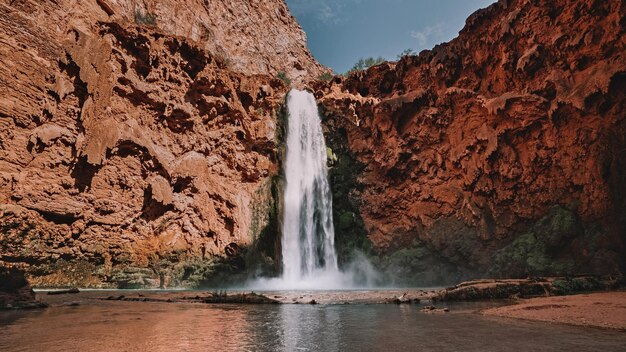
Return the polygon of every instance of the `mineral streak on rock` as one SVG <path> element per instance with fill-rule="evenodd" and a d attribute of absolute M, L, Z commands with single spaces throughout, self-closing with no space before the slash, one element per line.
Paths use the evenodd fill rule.
<path fill-rule="evenodd" d="M 317 82 L 316 95 L 328 116 L 326 122 L 329 138 L 344 135 L 350 154 L 364 167 L 349 195 L 358 209 L 375 250 L 393 259 L 389 263 L 403 276 L 422 281 L 450 281 L 485 274 L 515 276 L 577 273 L 613 273 L 625 270 L 626 198 L 626 49 L 626 7 L 623 1 L 547 1 L 502 0 L 470 16 L 458 38 L 395 63 L 386 63 L 327 83 Z"/>
<path fill-rule="evenodd" d="M 206 278 L 220 261 L 233 259 L 235 268 L 241 266 L 240 258 L 267 224 L 272 178 L 278 174 L 278 113 L 288 87 L 274 75 L 281 70 L 295 81 L 315 77 L 326 70 L 309 55 L 304 35 L 282 1 L 38 1 L 0 1 L 0 267 L 14 263 L 23 265 L 32 285 L 44 287 L 133 287 L 191 285 Z"/>

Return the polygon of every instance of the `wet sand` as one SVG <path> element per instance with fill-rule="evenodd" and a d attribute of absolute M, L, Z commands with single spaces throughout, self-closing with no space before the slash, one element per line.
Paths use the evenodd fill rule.
<path fill-rule="evenodd" d="M 517 304 L 487 309 L 480 313 L 489 316 L 494 316 L 575 325 L 579 326 L 594 327 L 626 331 L 626 291 L 606 292 L 565 296 L 543 297 L 519 300 Z"/>

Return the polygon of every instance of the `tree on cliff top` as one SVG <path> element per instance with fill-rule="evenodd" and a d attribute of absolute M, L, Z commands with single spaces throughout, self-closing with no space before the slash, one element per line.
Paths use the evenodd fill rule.
<path fill-rule="evenodd" d="M 365 58 L 361 58 L 354 64 L 352 68 L 345 73 L 345 77 L 349 75 L 353 72 L 364 70 L 376 65 L 377 65 L 386 61 L 384 58 L 380 56 L 376 58 L 372 57 Z"/>

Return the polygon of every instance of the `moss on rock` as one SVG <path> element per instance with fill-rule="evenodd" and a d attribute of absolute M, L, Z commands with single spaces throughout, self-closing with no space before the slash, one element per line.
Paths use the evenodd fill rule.
<path fill-rule="evenodd" d="M 493 259 L 493 266 L 491 272 L 497 276 L 518 277 L 549 275 L 573 275 L 577 270 L 576 259 L 561 254 L 562 250 L 571 243 L 573 239 L 581 237 L 585 234 L 585 229 L 582 223 L 573 211 L 561 206 L 555 206 L 550 209 L 549 213 L 531 226 L 527 232 L 519 236 L 510 244 L 495 252 Z"/>
<path fill-rule="evenodd" d="M 327 153 L 329 168 L 329 177 L 333 201 L 333 219 L 336 232 L 335 241 L 340 266 L 345 265 L 361 255 L 372 258 L 374 254 L 363 220 L 360 215 L 358 197 L 354 195 L 362 190 L 357 180 L 357 176 L 363 170 L 364 166 L 358 162 L 347 148 L 347 138 L 343 129 L 336 130 L 329 128 L 325 133 L 326 142 L 328 146 Z"/>

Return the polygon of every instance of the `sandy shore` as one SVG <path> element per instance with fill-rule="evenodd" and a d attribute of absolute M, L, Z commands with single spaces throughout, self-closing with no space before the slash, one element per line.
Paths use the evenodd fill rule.
<path fill-rule="evenodd" d="M 566 296 L 544 297 L 520 300 L 517 304 L 483 310 L 481 313 L 488 316 L 495 316 L 548 322 L 622 330 L 626 331 L 626 291 L 606 292 Z"/>

